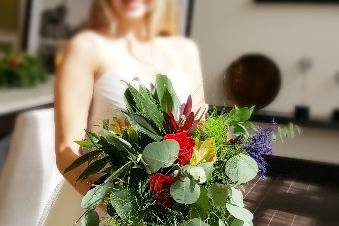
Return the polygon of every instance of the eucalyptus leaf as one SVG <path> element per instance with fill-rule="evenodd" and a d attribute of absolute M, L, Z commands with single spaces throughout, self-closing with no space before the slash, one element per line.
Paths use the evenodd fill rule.
<path fill-rule="evenodd" d="M 136 208 L 134 207 L 138 205 L 135 196 L 131 194 L 131 192 L 125 189 L 123 190 L 115 190 L 111 193 L 110 198 L 110 202 L 112 206 L 120 218 L 129 221 L 137 221 L 138 219 L 138 214 L 135 212 Z"/>
<path fill-rule="evenodd" d="M 181 180 L 178 180 L 172 185 L 170 189 L 170 193 L 174 200 L 179 203 L 184 204 L 191 204 L 195 203 L 198 199 L 200 195 L 200 189 L 199 185 L 187 177 L 185 177 Z"/>
<path fill-rule="evenodd" d="M 209 224 L 207 224 L 204 222 L 199 218 L 194 218 L 192 219 L 191 219 L 183 223 L 181 226 L 209 226 Z"/>
<path fill-rule="evenodd" d="M 172 140 L 163 140 L 165 141 L 151 143 L 146 146 L 142 154 L 142 158 L 151 172 L 154 173 L 158 171 L 160 169 L 164 167 L 168 167 L 172 165 L 176 160 L 178 156 L 179 150 L 179 145 L 176 141 Z"/>
<path fill-rule="evenodd" d="M 190 168 L 189 166 L 188 172 L 193 178 L 196 181 L 200 184 L 202 184 L 206 182 L 207 180 L 207 176 L 205 171 L 204 168 L 203 168 L 199 166 L 191 166 Z"/>
<path fill-rule="evenodd" d="M 100 185 L 96 186 L 88 191 L 84 197 L 82 199 L 81 203 L 81 207 L 84 209 L 94 209 L 100 204 L 107 194 L 111 191 L 113 187 L 112 184 L 108 183 L 107 183 Z"/>
<path fill-rule="evenodd" d="M 226 226 L 226 225 L 220 218 L 218 222 L 219 225 L 217 226 Z"/>
<path fill-rule="evenodd" d="M 228 201 L 228 186 L 221 184 L 219 184 L 215 183 L 217 184 L 212 184 L 208 189 L 208 197 L 211 199 L 215 206 L 220 207 L 225 207 Z"/>
<path fill-rule="evenodd" d="M 234 182 L 243 183 L 245 183 L 251 180 L 257 175 L 258 171 L 258 166 L 255 160 L 251 157 L 245 154 L 241 153 L 237 155 L 230 158 L 226 163 L 225 168 L 225 172 L 228 177 Z"/>
<path fill-rule="evenodd" d="M 248 222 L 242 221 L 243 220 L 234 219 L 231 225 L 232 226 L 253 226 L 253 225 L 252 221 Z"/>
<path fill-rule="evenodd" d="M 91 210 L 87 212 L 84 216 L 81 221 L 81 226 L 99 226 L 100 221 L 99 216 L 97 212 L 93 210 Z"/>
<path fill-rule="evenodd" d="M 237 206 L 229 203 L 227 203 L 226 206 L 227 210 L 229 211 L 231 215 L 240 220 L 247 222 L 251 222 L 253 219 L 253 214 L 248 210 L 242 207 Z"/>
<path fill-rule="evenodd" d="M 229 189 L 230 193 L 229 191 L 230 202 L 235 205 L 240 207 L 244 207 L 243 196 L 242 192 L 239 190 L 233 187 L 230 187 Z"/>

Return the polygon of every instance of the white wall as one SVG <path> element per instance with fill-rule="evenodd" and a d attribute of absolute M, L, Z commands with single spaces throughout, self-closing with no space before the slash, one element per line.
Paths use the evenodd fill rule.
<path fill-rule="evenodd" d="M 275 102 L 269 106 L 267 110 L 289 113 L 293 112 L 295 104 L 305 103 L 310 105 L 314 116 L 323 117 L 328 117 L 334 107 L 339 108 L 339 86 L 335 84 L 333 78 L 339 70 L 339 4 L 333 5 L 255 4 L 253 0 L 196 0 L 192 36 L 197 42 L 200 48 L 203 66 L 206 99 L 209 104 L 222 105 L 225 100 L 223 93 L 222 74 L 230 63 L 242 54 L 252 52 L 263 53 L 274 59 L 282 71 L 283 83 L 281 92 Z M 285 143 L 277 143 L 274 148 L 274 155 L 312 160 L 339 164 L 339 131 L 307 128 L 303 128 L 303 134 L 293 140 L 289 140 Z M 304 57 L 310 57 L 315 64 L 308 74 L 306 82 L 307 88 L 305 93 L 302 89 L 304 77 L 297 68 L 297 62 Z"/>
<path fill-rule="evenodd" d="M 339 71 L 339 4 L 330 5 L 290 4 L 255 4 L 253 0 L 214 0 L 210 1 L 196 0 L 192 36 L 198 43 L 201 49 L 202 60 L 204 68 L 204 77 L 207 103 L 220 105 L 224 103 L 222 80 L 222 74 L 228 65 L 240 55 L 253 52 L 266 54 L 276 61 L 282 72 L 283 80 L 282 90 L 274 103 L 267 107 L 268 110 L 290 113 L 294 110 L 296 104 L 304 103 L 311 106 L 312 115 L 319 117 L 328 117 L 335 107 L 339 108 L 339 86 L 334 81 L 335 74 Z M 315 64 L 306 77 L 297 68 L 297 62 L 304 57 L 310 57 Z M 306 89 L 301 88 L 306 84 Z"/>

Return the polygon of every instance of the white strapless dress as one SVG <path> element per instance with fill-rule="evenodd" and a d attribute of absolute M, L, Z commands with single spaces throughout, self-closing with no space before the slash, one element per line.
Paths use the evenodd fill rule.
<path fill-rule="evenodd" d="M 96 81 L 93 94 L 93 99 L 89 116 L 88 125 L 89 130 L 98 132 L 103 119 L 111 119 L 123 117 L 121 110 L 124 108 L 123 94 L 126 88 L 126 82 L 134 84 L 138 83 L 148 87 L 155 82 L 155 75 L 138 77 L 138 81 L 133 81 L 137 76 L 137 74 L 130 72 L 111 69 L 105 73 Z M 71 186 L 68 182 L 64 181 L 63 182 L 55 193 L 54 198 L 51 202 L 52 206 L 44 221 L 44 226 L 70 226 L 75 225 L 76 220 L 81 216 L 84 211 L 80 208 L 81 197 Z M 185 101 L 190 94 L 195 93 L 203 86 L 200 82 L 200 88 L 192 84 L 197 84 L 197 81 L 193 81 L 181 72 L 177 70 L 169 70 L 165 72 L 171 80 L 179 98 L 181 101 Z"/>

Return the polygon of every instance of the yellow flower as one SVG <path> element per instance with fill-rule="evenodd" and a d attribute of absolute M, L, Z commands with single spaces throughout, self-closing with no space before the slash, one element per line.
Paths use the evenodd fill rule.
<path fill-rule="evenodd" d="M 217 159 L 216 152 L 216 148 L 213 139 L 209 138 L 202 142 L 198 140 L 195 141 L 195 146 L 192 157 L 190 161 L 190 165 L 196 166 L 202 163 L 209 162 L 215 162 Z"/>

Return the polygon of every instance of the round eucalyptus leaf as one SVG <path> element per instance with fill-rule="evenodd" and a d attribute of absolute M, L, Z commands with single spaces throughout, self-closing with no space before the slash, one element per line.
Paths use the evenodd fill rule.
<path fill-rule="evenodd" d="M 178 180 L 172 185 L 170 189 L 170 193 L 174 200 L 179 203 L 184 204 L 191 204 L 195 203 L 198 199 L 200 195 L 200 186 L 193 181 L 191 180 L 187 177 L 186 177 L 182 180 Z"/>
<path fill-rule="evenodd" d="M 243 183 L 245 183 L 251 180 L 257 175 L 258 171 L 258 166 L 255 160 L 251 157 L 245 154 L 241 153 L 235 156 L 234 156 L 227 161 L 225 167 L 225 172 L 228 177 L 234 182 Z"/>
<path fill-rule="evenodd" d="M 227 210 L 231 213 L 230 214 L 239 220 L 241 220 L 245 222 L 251 222 L 253 219 L 253 214 L 248 210 L 244 208 L 236 206 L 232 204 L 227 203 L 226 206 Z"/>
<path fill-rule="evenodd" d="M 86 194 L 82 199 L 81 203 L 81 207 L 84 209 L 94 209 L 101 203 L 104 198 L 112 189 L 112 185 L 109 183 L 104 183 L 106 184 L 99 185 L 89 190 Z"/>
<path fill-rule="evenodd" d="M 253 223 L 251 222 L 246 222 L 241 220 L 235 219 L 234 219 L 231 225 L 232 226 L 253 226 Z"/>
<path fill-rule="evenodd" d="M 210 226 L 204 222 L 199 218 L 194 218 L 192 219 L 191 219 L 183 223 L 181 226 Z"/>
<path fill-rule="evenodd" d="M 156 172 L 160 169 L 164 167 L 168 167 L 172 165 L 176 160 L 178 156 L 179 150 L 179 145 L 176 141 L 172 140 L 163 140 L 165 141 L 151 143 L 146 146 L 142 154 L 142 157 L 145 162 L 152 173 Z"/>
<path fill-rule="evenodd" d="M 81 226 L 99 226 L 100 220 L 99 221 L 99 216 L 97 212 L 93 210 L 91 210 L 87 212 L 84 216 L 81 221 Z"/>
<path fill-rule="evenodd" d="M 230 190 L 229 195 L 231 203 L 235 205 L 240 207 L 244 207 L 243 199 L 243 195 L 242 192 L 234 187 L 230 187 L 229 192 Z"/>
<path fill-rule="evenodd" d="M 192 176 L 194 180 L 198 182 L 200 184 L 202 184 L 206 182 L 207 180 L 206 172 L 205 172 L 204 168 L 197 166 L 193 166 L 191 167 L 190 167 L 188 171 L 191 176 Z"/>

